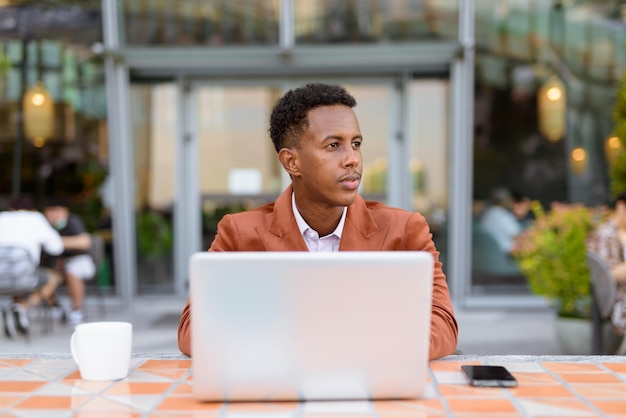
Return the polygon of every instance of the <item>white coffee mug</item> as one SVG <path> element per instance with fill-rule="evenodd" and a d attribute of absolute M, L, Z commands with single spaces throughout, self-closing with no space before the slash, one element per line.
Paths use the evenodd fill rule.
<path fill-rule="evenodd" d="M 123 379 L 128 375 L 130 364 L 132 348 L 132 324 L 127 322 L 93 322 L 77 325 L 72 335 L 70 343 L 71 353 L 78 366 L 82 379 L 90 381 L 106 381 Z"/>

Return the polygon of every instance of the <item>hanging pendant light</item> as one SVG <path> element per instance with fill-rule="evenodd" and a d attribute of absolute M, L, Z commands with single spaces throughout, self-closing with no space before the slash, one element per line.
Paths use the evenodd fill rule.
<path fill-rule="evenodd" d="M 566 132 L 566 93 L 564 84 L 555 76 L 551 76 L 540 88 L 538 94 L 538 127 L 541 134 L 551 142 L 556 142 L 563 138 Z"/>
<path fill-rule="evenodd" d="M 31 140 L 36 147 L 42 147 L 47 139 L 53 136 L 54 130 L 54 104 L 52 96 L 45 88 L 41 81 L 37 81 L 35 85 L 25 92 L 23 100 L 24 133 L 25 137 Z"/>
<path fill-rule="evenodd" d="M 576 175 L 580 175 L 586 170 L 587 164 L 587 153 L 585 149 L 581 147 L 578 147 L 573 149 L 570 156 L 571 162 L 571 166 L 572 170 Z"/>

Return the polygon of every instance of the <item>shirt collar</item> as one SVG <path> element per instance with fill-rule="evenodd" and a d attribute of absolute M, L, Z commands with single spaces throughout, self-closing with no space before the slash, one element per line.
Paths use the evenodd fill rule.
<path fill-rule="evenodd" d="M 295 196 L 292 191 L 292 209 L 298 226 L 301 234 L 304 237 L 305 232 L 309 229 L 313 230 L 306 222 L 298 210 L 295 201 Z M 340 221 L 337 226 L 335 230 L 329 235 L 334 235 L 341 238 L 346 216 L 347 211 L 347 207 L 344 207 L 342 215 Z"/>

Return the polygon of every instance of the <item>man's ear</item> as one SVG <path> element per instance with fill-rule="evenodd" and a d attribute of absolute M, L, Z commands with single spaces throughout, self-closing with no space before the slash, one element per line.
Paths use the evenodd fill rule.
<path fill-rule="evenodd" d="M 283 148 L 278 152 L 278 157 L 281 164 L 290 176 L 299 176 L 298 158 L 297 150 L 290 148 Z"/>

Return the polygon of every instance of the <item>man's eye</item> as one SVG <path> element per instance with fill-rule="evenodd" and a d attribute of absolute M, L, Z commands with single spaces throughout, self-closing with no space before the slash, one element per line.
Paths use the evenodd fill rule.
<path fill-rule="evenodd" d="M 340 145 L 337 143 L 332 143 L 327 146 L 330 148 L 336 148 Z"/>
<path fill-rule="evenodd" d="M 360 147 L 362 143 L 360 141 L 356 141 L 352 143 L 352 146 L 355 148 L 360 148 Z"/>

